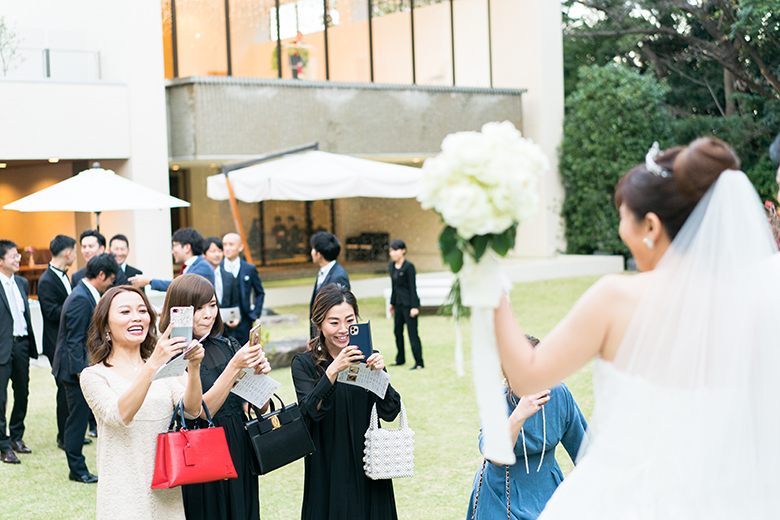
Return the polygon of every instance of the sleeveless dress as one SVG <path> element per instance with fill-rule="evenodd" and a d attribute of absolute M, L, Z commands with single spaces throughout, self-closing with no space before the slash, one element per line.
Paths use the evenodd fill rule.
<path fill-rule="evenodd" d="M 187 520 L 218 520 L 222 519 L 239 520 L 259 520 L 259 494 L 257 473 L 254 453 L 244 426 L 247 419 L 243 411 L 243 399 L 233 393 L 229 393 L 224 403 L 212 417 L 215 426 L 224 428 L 228 446 L 238 477 L 234 479 L 182 486 L 182 490 Z M 210 338 L 204 342 L 205 353 L 200 370 L 203 394 L 210 389 L 225 369 L 231 358 L 241 347 L 235 339 L 224 337 Z M 200 428 L 208 427 L 208 422 L 201 419 L 199 423 Z"/>
<path fill-rule="evenodd" d="M 181 520 L 185 519 L 181 488 L 163 489 L 151 489 L 158 435 L 167 431 L 176 404 L 183 398 L 185 389 L 176 378 L 167 378 L 153 382 L 141 407 L 130 424 L 125 425 L 120 417 L 117 404 L 119 397 L 132 383 L 101 364 L 85 368 L 80 375 L 80 383 L 84 397 L 96 417 L 98 430 L 97 449 L 97 471 L 99 478 L 97 486 L 97 520 Z"/>

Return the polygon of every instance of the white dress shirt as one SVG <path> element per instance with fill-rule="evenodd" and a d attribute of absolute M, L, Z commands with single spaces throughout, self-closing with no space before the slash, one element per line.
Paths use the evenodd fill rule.
<path fill-rule="evenodd" d="M 223 285 L 220 266 L 218 265 L 215 269 L 215 287 L 216 297 L 219 304 L 222 305 L 223 293 Z"/>
<path fill-rule="evenodd" d="M 336 260 L 330 262 L 321 268 L 318 273 L 317 282 L 317 289 L 319 289 L 327 276 L 332 269 L 336 263 Z"/>
<path fill-rule="evenodd" d="M 89 283 L 85 277 L 82 281 L 89 291 L 95 300 L 96 304 L 99 302 L 101 296 L 98 290 Z"/>
<path fill-rule="evenodd" d="M 186 274 L 193 263 L 197 260 L 197 256 L 192 256 L 184 262 L 184 268 L 182 274 Z"/>
<path fill-rule="evenodd" d="M 224 260 L 224 265 L 226 272 L 231 273 L 234 277 L 237 277 L 240 271 L 241 261 L 240 257 L 236 257 L 236 259 L 232 261 L 226 258 Z"/>
<path fill-rule="evenodd" d="M 24 315 L 24 301 L 21 293 L 12 275 L 11 277 L 6 276 L 4 273 L 0 272 L 0 281 L 2 281 L 3 288 L 10 308 L 13 319 L 13 336 L 28 336 L 27 324 Z"/>
<path fill-rule="evenodd" d="M 71 283 L 65 272 L 55 267 L 50 263 L 49 266 L 54 273 L 58 276 L 66 290 L 68 295 L 70 294 L 72 289 L 71 287 Z"/>

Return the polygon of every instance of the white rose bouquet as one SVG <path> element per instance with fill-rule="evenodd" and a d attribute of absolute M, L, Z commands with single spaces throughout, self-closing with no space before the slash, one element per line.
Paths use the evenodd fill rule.
<path fill-rule="evenodd" d="M 549 166 L 547 159 L 539 147 L 523 137 L 510 121 L 486 123 L 480 132 L 461 132 L 448 135 L 442 143 L 442 153 L 424 162 L 422 186 L 418 198 L 424 209 L 432 208 L 440 214 L 447 225 L 440 238 L 443 259 L 456 274 L 462 269 L 464 252 L 478 262 L 489 248 L 504 257 L 513 247 L 518 224 L 529 220 L 537 211 L 539 200 L 537 191 L 538 179 Z"/>
<path fill-rule="evenodd" d="M 422 185 L 418 198 L 424 209 L 434 208 L 447 225 L 441 234 L 439 242 L 444 262 L 458 275 L 450 298 L 455 319 L 462 315 L 462 304 L 471 308 L 473 377 L 483 430 L 485 457 L 497 463 L 514 464 L 515 458 L 507 421 L 507 409 L 498 375 L 500 370 L 492 312 L 498 305 L 505 288 L 505 280 L 496 261 L 496 255 L 505 256 L 514 245 L 518 225 L 534 216 L 540 204 L 537 189 L 539 176 L 550 167 L 540 147 L 523 137 L 510 121 L 486 123 L 480 132 L 461 132 L 449 135 L 442 142 L 442 153 L 424 162 Z M 463 357 L 459 329 L 456 322 L 456 367 L 459 375 L 463 375 L 462 361 Z"/>

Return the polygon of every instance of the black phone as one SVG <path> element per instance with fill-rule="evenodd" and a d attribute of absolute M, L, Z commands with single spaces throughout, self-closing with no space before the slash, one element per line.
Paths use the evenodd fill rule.
<path fill-rule="evenodd" d="M 349 344 L 357 346 L 364 355 L 365 356 L 364 363 L 373 352 L 370 323 L 370 319 L 368 322 L 359 324 L 353 324 L 349 326 Z"/>

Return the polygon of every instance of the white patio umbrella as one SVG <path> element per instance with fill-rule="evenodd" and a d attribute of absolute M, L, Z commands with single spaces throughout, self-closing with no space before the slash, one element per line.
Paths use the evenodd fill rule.
<path fill-rule="evenodd" d="M 24 212 L 67 211 L 96 213 L 98 231 L 100 214 L 105 211 L 135 210 L 142 209 L 165 209 L 190 206 L 189 202 L 173 197 L 127 179 L 116 174 L 112 171 L 99 168 L 99 164 L 95 163 L 91 169 L 83 171 L 75 176 L 4 206 L 3 209 Z"/>
<path fill-rule="evenodd" d="M 421 176 L 421 169 L 319 151 L 307 151 L 284 156 L 280 158 L 234 170 L 229 173 L 231 183 L 236 198 L 244 202 L 257 202 L 265 200 L 286 200 L 307 201 L 354 197 L 413 198 L 418 195 Z M 215 200 L 228 200 L 230 196 L 224 174 L 207 177 L 207 196 Z"/>

